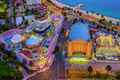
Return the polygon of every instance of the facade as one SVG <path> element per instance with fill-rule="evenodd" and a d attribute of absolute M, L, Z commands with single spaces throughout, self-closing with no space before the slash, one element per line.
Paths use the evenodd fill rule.
<path fill-rule="evenodd" d="M 96 51 L 95 56 L 96 54 L 96 58 L 106 60 L 119 60 L 120 52 L 119 46 L 117 41 L 115 40 L 117 39 L 113 39 L 115 38 L 111 35 L 106 35 L 108 36 L 104 35 L 99 36 L 96 40 L 97 44 Z"/>
<path fill-rule="evenodd" d="M 88 58 L 92 56 L 92 43 L 91 42 L 87 42 L 83 40 L 74 40 L 76 41 L 72 41 L 68 42 L 68 46 L 67 44 L 68 48 L 68 55 L 69 57 L 74 56 L 74 54 L 78 53 L 76 54 L 82 54 L 86 56 Z"/>
<path fill-rule="evenodd" d="M 25 0 L 25 4 L 26 8 L 30 10 L 35 9 L 38 7 L 40 7 L 41 1 L 42 0 Z"/>
<path fill-rule="evenodd" d="M 16 12 L 15 16 L 24 16 L 25 14 L 24 15 L 26 8 L 25 10 L 25 5 L 23 0 L 15 0 L 14 4 L 15 8 L 15 14 Z"/>
<path fill-rule="evenodd" d="M 41 0 L 26 0 L 26 4 L 29 5 L 33 5 L 42 3 L 41 2 Z"/>

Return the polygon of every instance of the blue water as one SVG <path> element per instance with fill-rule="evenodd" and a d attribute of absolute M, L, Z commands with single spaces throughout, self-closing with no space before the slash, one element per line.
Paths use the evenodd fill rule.
<path fill-rule="evenodd" d="M 69 37 L 70 40 L 80 40 L 81 39 L 86 41 L 90 40 L 89 27 L 87 23 L 83 23 L 80 22 L 76 23 L 73 25 L 72 26 L 70 30 Z"/>
<path fill-rule="evenodd" d="M 120 0 L 58 0 L 58 1 L 68 5 L 74 6 L 80 4 L 81 3 L 85 5 L 85 10 L 95 12 L 101 13 L 101 14 L 112 17 L 120 19 Z"/>
<path fill-rule="evenodd" d="M 26 45 L 33 46 L 33 45 L 37 45 L 39 42 L 39 40 L 34 38 L 30 38 L 26 41 Z"/>

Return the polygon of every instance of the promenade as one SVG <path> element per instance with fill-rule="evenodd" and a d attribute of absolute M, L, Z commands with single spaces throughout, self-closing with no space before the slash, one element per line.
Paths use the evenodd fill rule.
<path fill-rule="evenodd" d="M 96 13 L 88 12 L 87 14 L 87 11 L 83 10 L 80 9 L 80 6 L 79 6 L 79 10 L 76 6 L 74 7 L 70 7 L 72 6 L 66 5 L 61 3 L 56 0 L 51 0 L 52 3 L 61 8 L 67 7 L 70 8 L 75 11 L 76 10 L 77 10 L 81 13 L 82 11 L 83 14 L 93 16 L 97 18 L 98 19 L 102 18 L 101 17 L 101 15 L 96 15 Z M 108 16 L 104 16 L 107 21 L 113 21 L 111 22 L 115 23 L 119 22 L 120 24 L 120 19 L 113 18 Z M 80 5 L 84 5 L 82 4 L 78 4 Z"/>

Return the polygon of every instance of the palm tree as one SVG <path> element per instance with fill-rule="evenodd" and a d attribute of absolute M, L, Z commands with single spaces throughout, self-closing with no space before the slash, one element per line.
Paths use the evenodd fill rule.
<path fill-rule="evenodd" d="M 90 12 L 86 11 L 87 14 L 90 14 L 88 13 Z"/>
<path fill-rule="evenodd" d="M 101 13 L 97 13 L 95 14 L 99 16 L 100 14 Z"/>
<path fill-rule="evenodd" d="M 108 74 L 112 69 L 113 68 L 109 65 L 107 65 L 105 69 L 107 72 Z"/>
<path fill-rule="evenodd" d="M 92 66 L 88 66 L 89 77 L 90 79 L 91 74 L 93 71 L 93 70 Z"/>

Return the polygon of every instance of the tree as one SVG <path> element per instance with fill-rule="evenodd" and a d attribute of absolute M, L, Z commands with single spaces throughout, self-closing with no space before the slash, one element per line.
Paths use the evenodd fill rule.
<path fill-rule="evenodd" d="M 90 79 L 90 76 L 93 71 L 93 70 L 92 66 L 88 66 L 89 77 Z"/>
<path fill-rule="evenodd" d="M 5 24 L 1 26 L 2 30 L 1 28 L 1 32 L 5 32 L 5 31 L 9 30 L 9 28 L 7 24 Z"/>
<path fill-rule="evenodd" d="M 20 73 L 17 69 L 9 67 L 5 62 L 1 62 L 0 60 L 0 80 L 4 80 L 2 79 L 7 80 L 21 80 L 22 78 L 22 73 Z"/>
<path fill-rule="evenodd" d="M 109 65 L 107 65 L 105 69 L 108 73 L 112 70 L 112 67 Z"/>

